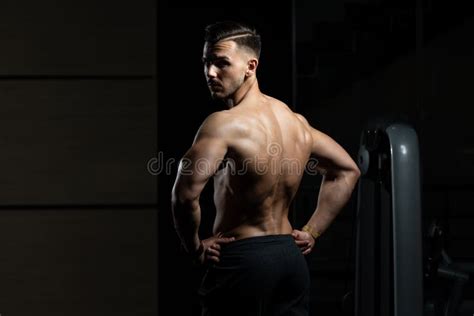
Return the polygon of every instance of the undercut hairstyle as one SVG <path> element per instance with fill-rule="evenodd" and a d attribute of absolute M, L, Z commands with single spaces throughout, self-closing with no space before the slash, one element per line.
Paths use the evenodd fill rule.
<path fill-rule="evenodd" d="M 259 58 L 261 50 L 261 37 L 254 28 L 247 25 L 243 23 L 231 21 L 224 21 L 222 22 L 217 22 L 213 24 L 206 26 L 204 40 L 208 43 L 212 45 L 222 40 L 226 40 L 227 39 L 232 40 L 238 44 L 239 46 L 247 48 Z"/>

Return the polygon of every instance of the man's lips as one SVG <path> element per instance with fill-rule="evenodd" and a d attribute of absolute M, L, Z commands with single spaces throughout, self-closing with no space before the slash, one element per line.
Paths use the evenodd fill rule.
<path fill-rule="evenodd" d="M 219 88 L 223 87 L 219 84 L 217 83 L 208 83 L 208 86 L 212 89 Z"/>

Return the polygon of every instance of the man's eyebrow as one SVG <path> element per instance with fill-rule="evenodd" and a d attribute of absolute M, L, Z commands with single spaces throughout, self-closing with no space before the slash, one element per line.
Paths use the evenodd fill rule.
<path fill-rule="evenodd" d="M 227 61 L 231 60 L 226 56 L 222 56 L 212 55 L 207 57 L 203 56 L 202 59 L 203 62 L 210 61 L 216 61 L 223 60 Z"/>

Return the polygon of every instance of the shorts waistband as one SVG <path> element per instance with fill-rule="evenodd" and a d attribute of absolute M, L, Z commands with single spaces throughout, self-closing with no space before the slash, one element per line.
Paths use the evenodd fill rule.
<path fill-rule="evenodd" d="M 269 235 L 259 236 L 247 237 L 240 239 L 234 241 L 227 244 L 223 245 L 226 249 L 230 249 L 236 247 L 247 245 L 263 244 L 278 243 L 284 243 L 289 241 L 294 242 L 294 237 L 290 234 L 279 234 L 277 235 Z"/>

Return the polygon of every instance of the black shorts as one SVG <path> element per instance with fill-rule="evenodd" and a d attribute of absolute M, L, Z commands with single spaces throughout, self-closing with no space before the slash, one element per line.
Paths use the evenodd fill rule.
<path fill-rule="evenodd" d="M 291 316 L 308 315 L 310 281 L 308 267 L 305 259 L 291 235 L 269 235 L 267 236 L 245 238 L 221 246 L 220 262 L 209 267 L 204 277 L 198 293 L 203 307 L 202 316 L 267 316 Z"/>

